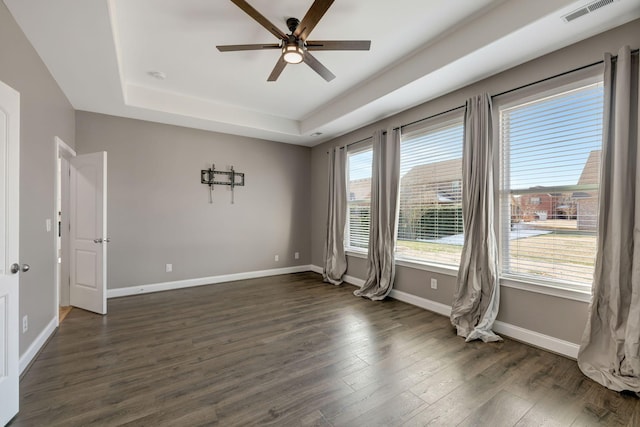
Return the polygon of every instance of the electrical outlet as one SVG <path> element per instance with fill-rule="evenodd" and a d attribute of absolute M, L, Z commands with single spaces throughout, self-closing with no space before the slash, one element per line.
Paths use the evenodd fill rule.
<path fill-rule="evenodd" d="M 275 262 L 278 262 L 279 260 L 279 255 L 275 255 L 274 260 L 275 258 Z"/>
<path fill-rule="evenodd" d="M 437 289 L 437 279 L 433 278 L 431 278 L 431 289 Z"/>
<path fill-rule="evenodd" d="M 299 259 L 299 252 L 295 252 L 294 255 L 294 259 L 297 259 L 295 260 Z"/>
<path fill-rule="evenodd" d="M 22 320 L 22 332 L 25 333 L 27 332 L 28 328 L 28 317 L 29 316 L 25 315 Z"/>
<path fill-rule="evenodd" d="M 172 272 L 172 264 L 166 264 L 166 272 Z"/>

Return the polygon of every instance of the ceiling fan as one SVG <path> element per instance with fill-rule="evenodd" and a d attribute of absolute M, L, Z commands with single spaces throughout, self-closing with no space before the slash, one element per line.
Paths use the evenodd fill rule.
<path fill-rule="evenodd" d="M 307 39 L 310 33 L 335 0 L 315 0 L 301 22 L 293 17 L 286 20 L 287 26 L 291 33 L 287 35 L 280 30 L 254 8 L 244 0 L 230 0 L 236 5 L 280 40 L 280 43 L 266 44 L 228 45 L 216 46 L 220 52 L 252 50 L 279 49 L 282 53 L 267 81 L 276 81 L 287 64 L 305 63 L 327 81 L 333 80 L 336 76 L 330 71 L 313 56 L 309 51 L 334 50 L 370 50 L 371 40 L 354 40 L 312 41 Z"/>

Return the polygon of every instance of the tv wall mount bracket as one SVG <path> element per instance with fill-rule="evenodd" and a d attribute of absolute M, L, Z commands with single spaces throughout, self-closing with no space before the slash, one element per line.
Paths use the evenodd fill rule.
<path fill-rule="evenodd" d="M 245 186 L 245 177 L 244 173 L 236 172 L 232 166 L 230 167 L 230 171 L 221 171 L 215 169 L 215 164 L 212 164 L 211 168 L 205 170 L 201 170 L 201 183 L 209 186 L 209 203 L 213 204 L 213 195 L 214 185 L 225 185 L 230 186 L 231 192 L 231 203 L 234 204 L 234 188 L 237 186 Z"/>

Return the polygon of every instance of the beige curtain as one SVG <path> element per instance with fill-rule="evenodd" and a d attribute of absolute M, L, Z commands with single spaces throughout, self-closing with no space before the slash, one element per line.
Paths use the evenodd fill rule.
<path fill-rule="evenodd" d="M 612 390 L 640 392 L 640 156 L 638 149 L 639 119 L 639 75 L 638 54 L 632 55 L 628 46 L 619 51 L 617 60 L 609 54 L 605 54 L 603 147 L 601 167 L 601 181 L 597 251 L 589 319 L 583 337 L 577 363 L 584 374 Z"/>
<path fill-rule="evenodd" d="M 494 228 L 493 144 L 492 137 L 491 99 L 487 93 L 470 99 L 466 102 L 464 132 L 462 187 L 464 234 L 464 241 L 451 315 L 451 323 L 457 328 L 457 333 L 468 341 L 480 339 L 486 342 L 502 340 L 491 330 L 498 312 L 499 300 L 498 266 L 497 245 Z"/>
<path fill-rule="evenodd" d="M 373 152 L 370 225 L 367 278 L 362 288 L 354 292 L 355 296 L 360 296 L 375 300 L 382 300 L 389 294 L 392 289 L 395 276 L 395 261 L 394 257 L 397 232 L 397 227 L 400 163 L 400 129 L 389 130 L 386 134 L 379 130 L 374 133 L 372 142 Z"/>
<path fill-rule="evenodd" d="M 342 284 L 342 278 L 347 268 L 347 264 L 344 246 L 344 235 L 346 216 L 347 203 L 346 192 L 346 148 L 333 148 L 329 155 L 329 194 L 324 259 L 323 277 L 325 281 L 337 285 Z"/>

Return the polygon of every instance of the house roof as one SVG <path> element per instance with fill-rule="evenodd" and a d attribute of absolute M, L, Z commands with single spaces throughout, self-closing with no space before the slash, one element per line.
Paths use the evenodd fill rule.
<path fill-rule="evenodd" d="M 401 178 L 401 186 L 403 187 L 411 185 L 458 181 L 462 181 L 462 160 L 460 158 L 414 166 Z"/>
<path fill-rule="evenodd" d="M 599 182 L 600 170 L 601 154 L 601 150 L 592 150 L 589 155 L 581 174 L 577 184 L 579 185 L 598 184 Z"/>

